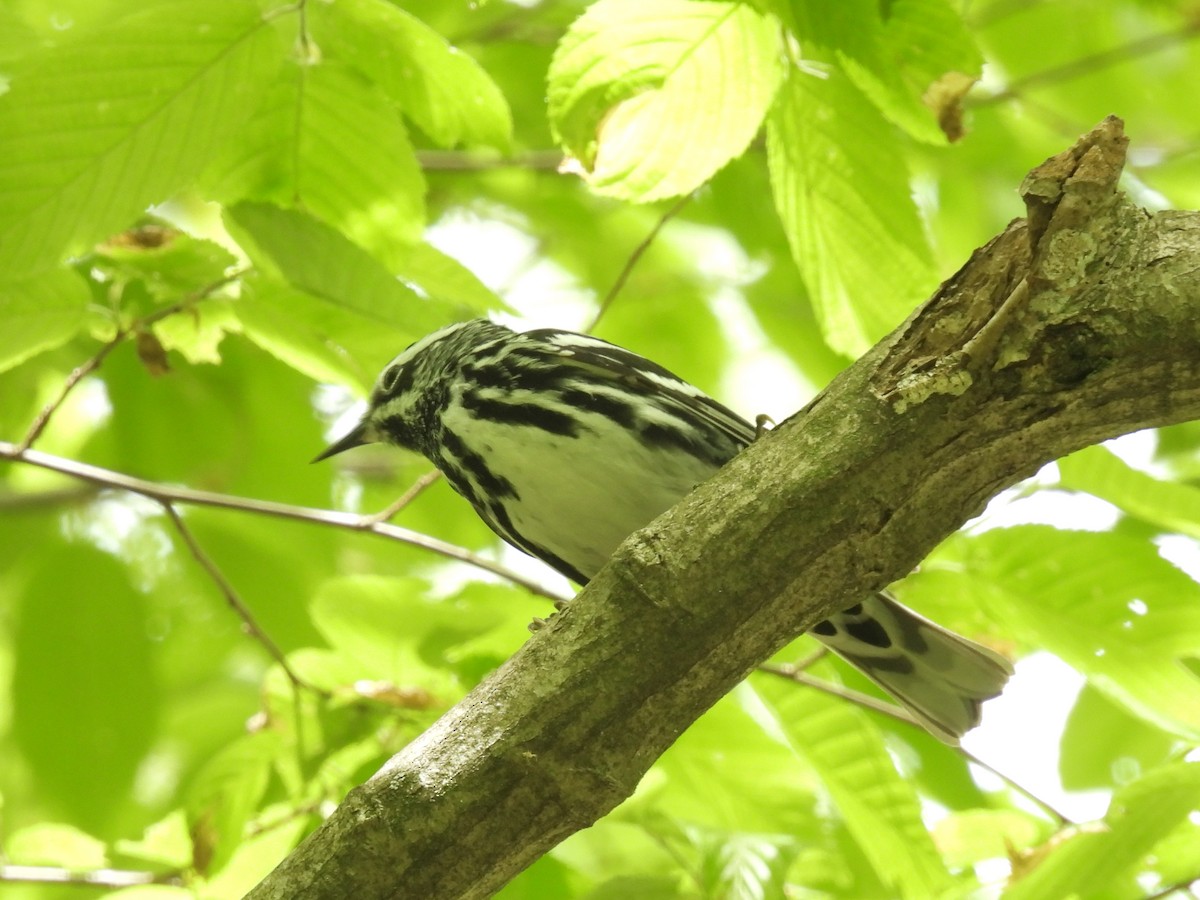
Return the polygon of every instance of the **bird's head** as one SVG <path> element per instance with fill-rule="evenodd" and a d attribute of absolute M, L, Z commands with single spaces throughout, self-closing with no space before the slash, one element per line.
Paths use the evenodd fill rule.
<path fill-rule="evenodd" d="M 512 333 L 508 328 L 480 319 L 447 326 L 413 343 L 387 364 L 377 379 L 370 395 L 367 411 L 352 429 L 313 459 L 318 462 L 364 444 L 383 442 L 426 453 L 427 445 L 434 439 L 435 419 L 446 403 L 450 386 L 460 366 L 481 342 Z"/>

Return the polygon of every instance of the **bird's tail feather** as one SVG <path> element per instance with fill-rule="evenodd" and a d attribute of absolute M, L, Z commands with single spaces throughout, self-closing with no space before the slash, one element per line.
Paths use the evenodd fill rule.
<path fill-rule="evenodd" d="M 945 743 L 957 745 L 962 735 L 979 723 L 982 702 L 999 694 L 1013 670 L 1008 660 L 991 650 L 947 630 L 904 607 L 885 593 L 879 593 L 813 627 L 811 634 L 848 661 L 902 704 L 920 724 Z"/>

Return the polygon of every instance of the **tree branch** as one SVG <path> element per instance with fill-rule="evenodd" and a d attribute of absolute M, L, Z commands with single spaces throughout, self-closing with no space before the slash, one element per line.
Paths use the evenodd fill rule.
<path fill-rule="evenodd" d="M 420 548 L 477 567 L 557 603 L 565 599 L 528 578 L 463 548 L 381 520 L 378 515 L 362 515 L 293 505 L 163 484 L 135 477 L 111 470 L 0 441 L 0 459 L 26 463 L 100 486 L 142 495 L 163 504 L 180 503 L 236 510 L 365 532 Z M 387 516 L 394 514 L 397 503 L 383 512 Z M 402 498 L 406 503 L 410 498 L 407 494 Z"/>
<path fill-rule="evenodd" d="M 655 523 L 632 536 L 584 591 L 504 665 L 349 796 L 332 816 L 248 896 L 254 898 L 486 897 L 569 834 L 589 825 L 629 796 L 652 762 L 700 715 L 758 664 L 814 623 L 908 573 L 938 543 L 979 512 L 991 496 L 1061 455 L 1132 430 L 1200 417 L 1200 214 L 1173 212 L 1152 215 L 1134 207 L 1116 190 L 1126 143 L 1119 120 L 1109 119 L 1067 151 L 1033 170 L 1021 189 L 1029 212 L 979 251 L 906 322 L 842 374 L 803 411 L 771 431 Z"/>

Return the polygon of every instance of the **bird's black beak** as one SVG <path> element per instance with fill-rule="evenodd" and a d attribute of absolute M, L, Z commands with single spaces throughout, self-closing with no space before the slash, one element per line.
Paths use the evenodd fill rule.
<path fill-rule="evenodd" d="M 332 444 L 312 460 L 313 464 L 353 448 L 372 442 L 372 439 L 367 436 L 367 427 L 365 422 L 360 422 L 347 434 Z"/>

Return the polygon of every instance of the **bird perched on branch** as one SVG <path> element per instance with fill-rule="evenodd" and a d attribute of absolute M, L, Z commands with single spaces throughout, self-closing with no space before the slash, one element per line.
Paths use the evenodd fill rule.
<path fill-rule="evenodd" d="M 595 575 L 625 538 L 671 507 L 756 438 L 755 426 L 664 368 L 632 352 L 587 335 L 552 329 L 517 332 L 484 319 L 448 326 L 412 344 L 385 367 L 373 389 L 367 413 L 351 431 L 320 454 L 315 462 L 369 442 L 383 442 L 423 454 L 501 538 L 582 585 Z M 880 591 L 812 627 L 811 634 L 892 695 L 933 735 L 952 744 L 979 722 L 981 702 L 999 693 L 1013 669 L 1003 657 L 927 620 Z"/>

